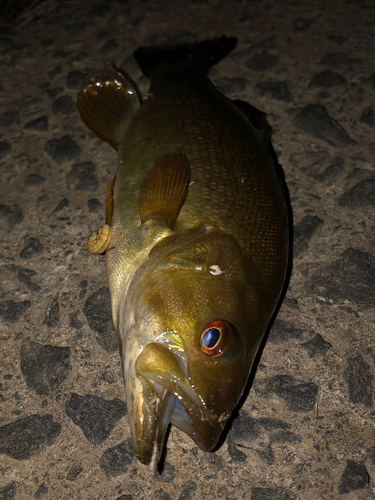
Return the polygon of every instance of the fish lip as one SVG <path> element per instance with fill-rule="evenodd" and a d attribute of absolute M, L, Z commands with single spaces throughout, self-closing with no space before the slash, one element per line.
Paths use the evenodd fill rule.
<path fill-rule="evenodd" d="M 192 386 L 188 375 L 187 364 L 187 356 L 183 356 L 168 344 L 160 342 L 160 335 L 158 341 L 147 344 L 138 357 L 136 364 L 136 373 L 147 379 L 157 387 L 161 387 L 178 399 L 182 399 L 184 396 L 191 400 L 196 407 L 204 407 L 203 401 L 197 396 L 196 392 Z M 164 362 L 170 369 L 160 370 L 150 369 L 155 357 Z"/>
<path fill-rule="evenodd" d="M 169 423 L 172 423 L 192 438 L 200 448 L 206 451 L 212 450 L 217 443 L 225 424 L 225 419 L 209 410 L 203 400 L 192 385 L 187 371 L 186 360 L 158 341 L 147 344 L 136 360 L 135 367 L 136 377 L 141 380 L 144 389 L 143 402 L 143 407 L 149 417 L 149 427 L 143 431 L 142 435 L 134 436 L 134 442 L 139 443 L 143 440 L 142 451 L 136 449 L 137 456 L 144 463 L 149 463 L 153 470 L 159 461 Z M 151 393 L 160 401 L 159 408 L 151 408 L 153 401 Z M 159 372 L 154 367 L 161 365 Z M 163 404 L 164 400 L 168 404 Z"/>
<path fill-rule="evenodd" d="M 186 346 L 182 336 L 181 338 L 177 330 L 171 329 L 167 329 L 166 331 L 158 335 L 153 341 L 153 343 L 157 343 L 162 345 L 168 349 L 174 356 L 178 362 L 186 378 L 189 379 L 188 374 L 188 363 L 187 361 Z"/>

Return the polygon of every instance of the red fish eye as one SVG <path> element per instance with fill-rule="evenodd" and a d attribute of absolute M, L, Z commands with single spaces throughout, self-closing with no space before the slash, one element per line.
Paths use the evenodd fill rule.
<path fill-rule="evenodd" d="M 201 336 L 200 344 L 202 352 L 212 357 L 217 357 L 222 354 L 221 345 L 222 332 L 225 326 L 223 322 L 218 320 L 209 324 L 204 331 Z"/>

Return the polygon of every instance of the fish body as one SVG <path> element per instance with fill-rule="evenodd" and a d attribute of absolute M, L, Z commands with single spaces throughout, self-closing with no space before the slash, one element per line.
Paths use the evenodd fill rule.
<path fill-rule="evenodd" d="M 243 393 L 256 353 L 281 294 L 287 266 L 288 236 L 287 206 L 277 163 L 267 140 L 237 106 L 216 91 L 206 77 L 207 69 L 234 48 L 235 40 L 223 38 L 190 46 L 159 49 L 139 49 L 135 54 L 136 60 L 151 82 L 148 99 L 141 105 L 135 85 L 114 70 L 91 76 L 83 85 L 78 101 L 82 119 L 102 138 L 113 145 L 118 152 L 118 171 L 107 195 L 107 224 L 110 229 L 110 240 L 106 249 L 108 278 L 114 323 L 119 336 L 130 422 L 135 452 L 141 461 L 154 467 L 159 460 L 168 424 L 172 423 L 190 436 L 202 450 L 209 451 L 215 447 L 228 419 Z"/>

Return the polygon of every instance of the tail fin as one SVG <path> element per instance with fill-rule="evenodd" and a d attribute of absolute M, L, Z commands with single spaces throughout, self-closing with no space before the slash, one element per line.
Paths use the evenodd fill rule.
<path fill-rule="evenodd" d="M 153 48 L 142 47 L 136 50 L 134 56 L 139 66 L 144 74 L 149 77 L 157 70 L 164 70 L 171 66 L 176 70 L 186 70 L 190 68 L 194 68 L 201 72 L 205 73 L 214 65 L 231 52 L 237 43 L 237 39 L 233 37 L 229 38 L 225 36 L 217 39 L 199 42 L 192 44 L 168 46 L 169 45 Z"/>

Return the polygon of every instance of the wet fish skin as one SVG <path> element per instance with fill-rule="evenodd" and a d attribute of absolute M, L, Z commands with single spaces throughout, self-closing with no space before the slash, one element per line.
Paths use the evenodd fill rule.
<path fill-rule="evenodd" d="M 114 185 L 111 215 L 106 217 L 113 232 L 107 252 L 107 274 L 111 294 L 113 318 L 119 336 L 131 428 L 136 454 L 143 463 L 157 465 L 169 421 L 188 434 L 202 450 L 209 451 L 215 447 L 227 420 L 241 397 L 260 343 L 280 296 L 286 273 L 288 250 L 288 230 L 287 209 L 283 188 L 272 153 L 267 143 L 242 112 L 213 88 L 205 75 L 210 65 L 225 56 L 234 47 L 233 39 L 223 39 L 170 49 L 141 49 L 134 54 L 142 70 L 152 79 L 148 99 L 140 106 L 136 88 L 120 75 L 93 76 L 89 81 L 98 83 L 88 99 L 90 83 L 85 83 L 79 95 L 79 109 L 86 124 L 118 150 L 118 169 Z M 206 354 L 201 335 L 211 325 L 220 325 L 219 355 Z M 175 186 L 186 198 L 179 209 L 164 208 L 172 196 L 167 186 Z M 151 206 L 150 215 L 142 217 L 142 199 Z M 184 181 L 178 179 L 183 167 L 190 170 Z M 116 105 L 116 119 L 106 112 Z"/>

